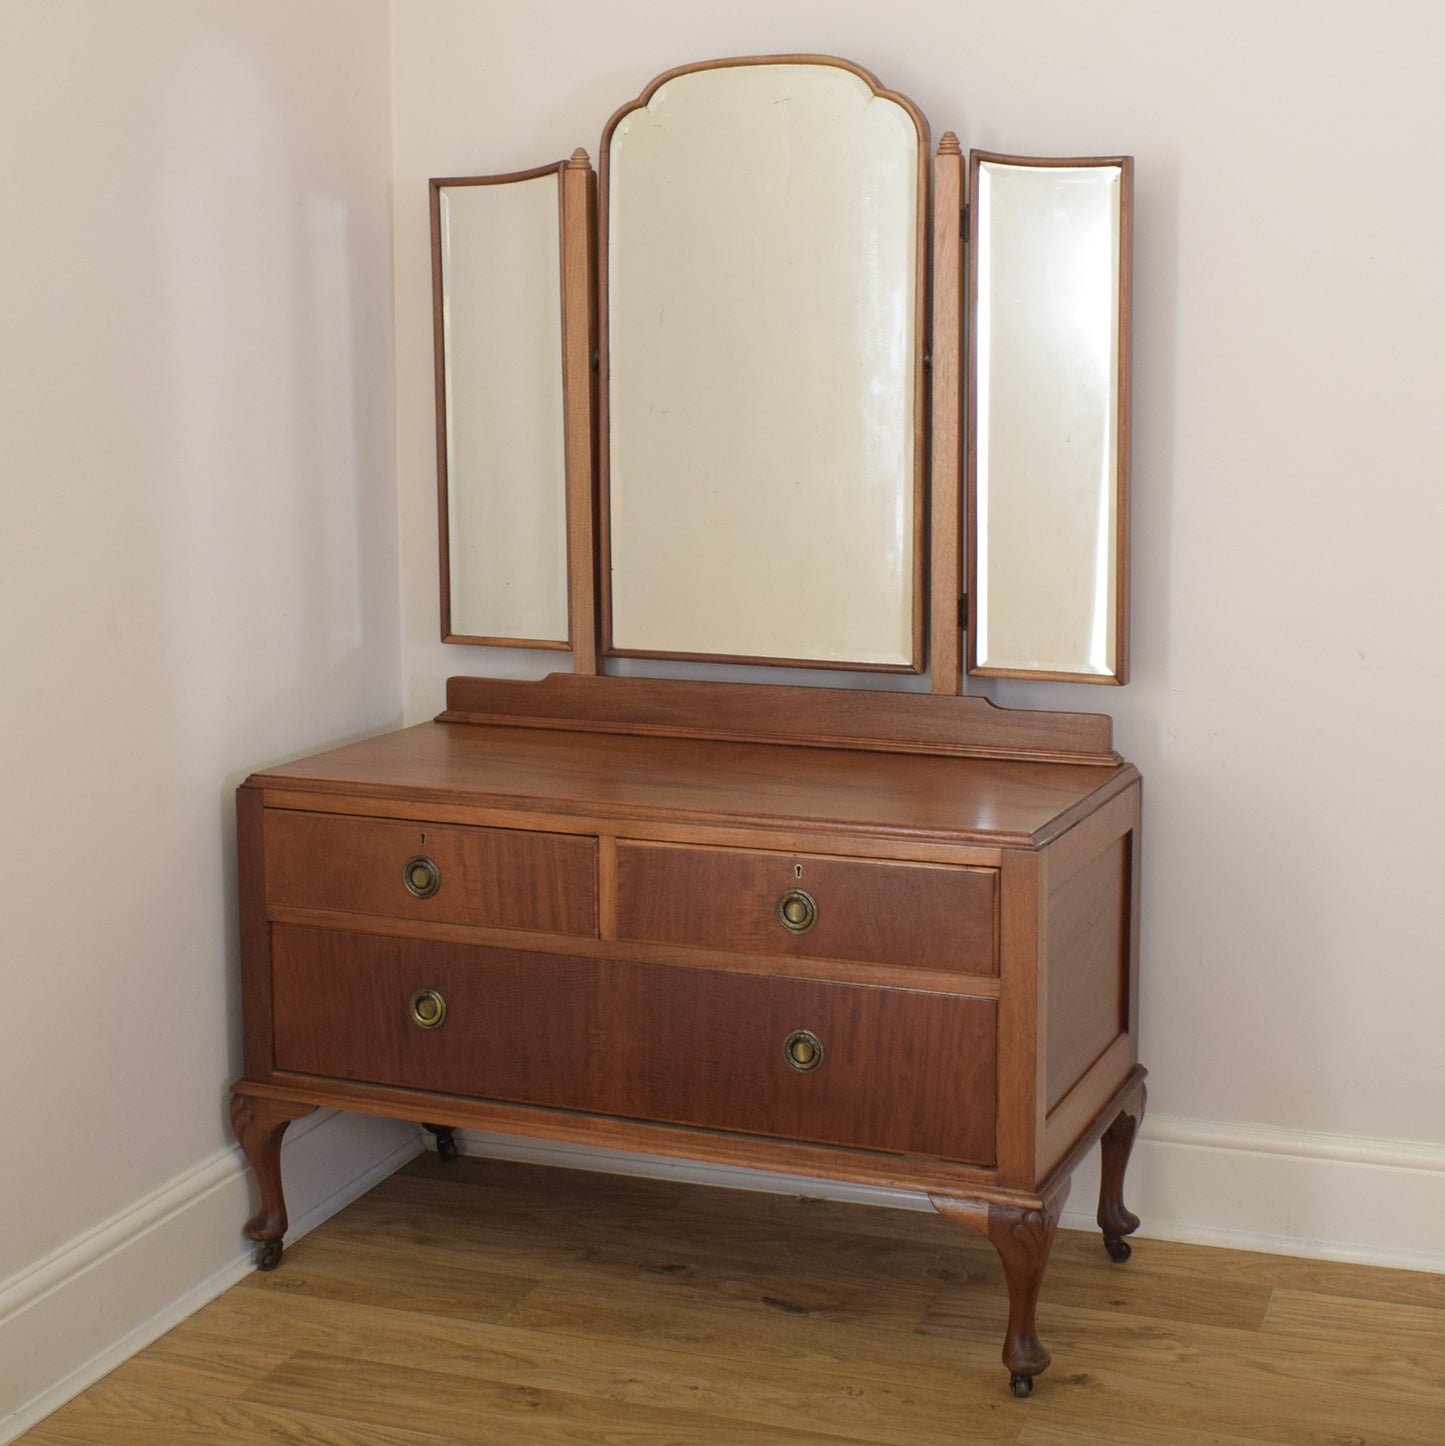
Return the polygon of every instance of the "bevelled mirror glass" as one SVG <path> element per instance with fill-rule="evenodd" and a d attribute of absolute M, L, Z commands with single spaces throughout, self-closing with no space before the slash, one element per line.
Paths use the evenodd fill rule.
<path fill-rule="evenodd" d="M 972 307 L 969 437 L 972 525 L 969 539 L 970 671 L 983 674 L 1122 683 L 1127 671 L 1128 316 L 1130 160 L 1039 161 L 974 153 L 971 168 L 974 223 L 970 262 Z"/>
<path fill-rule="evenodd" d="M 613 119 L 604 135 L 604 641 L 610 653 L 916 670 L 922 667 L 923 352 L 926 126 L 913 107 L 846 62 L 779 58 L 686 68 L 662 77 Z"/>
<path fill-rule="evenodd" d="M 561 165 L 509 176 L 432 181 L 432 198 L 438 394 L 438 470 L 441 493 L 443 638 L 458 641 L 566 647 L 569 635 L 560 211 Z"/>

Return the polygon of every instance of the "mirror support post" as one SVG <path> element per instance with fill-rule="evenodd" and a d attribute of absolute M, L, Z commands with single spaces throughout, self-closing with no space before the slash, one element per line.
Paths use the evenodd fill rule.
<path fill-rule="evenodd" d="M 561 186 L 562 330 L 570 638 L 574 674 L 595 675 L 598 671 L 598 613 L 594 524 L 596 509 L 596 439 L 597 383 L 592 360 L 596 342 L 596 309 L 595 224 L 597 193 L 596 178 L 586 151 L 578 147 L 563 169 Z"/>
<path fill-rule="evenodd" d="M 934 161 L 933 194 L 932 398 L 930 515 L 929 662 L 931 692 L 938 694 L 958 694 L 962 680 L 959 599 L 961 595 L 961 435 L 963 315 L 962 274 L 963 156 L 955 133 L 944 132 Z"/>

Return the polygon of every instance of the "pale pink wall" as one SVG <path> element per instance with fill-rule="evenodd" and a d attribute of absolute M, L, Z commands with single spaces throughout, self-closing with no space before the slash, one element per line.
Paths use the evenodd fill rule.
<path fill-rule="evenodd" d="M 254 766 L 390 723 L 400 715 L 390 332 L 388 11 L 383 0 L 253 0 L 243 5 L 146 0 L 114 5 L 52 0 L 0 9 L 0 134 L 6 138 L 0 233 L 0 743 L 5 782 L 0 811 L 0 1097 L 0 1283 L 233 1146 L 224 1114 L 225 1086 L 240 1071 L 231 786 Z M 201 1262 L 231 1259 L 239 1249 L 239 1217 L 214 1241 L 192 1244 Z"/>

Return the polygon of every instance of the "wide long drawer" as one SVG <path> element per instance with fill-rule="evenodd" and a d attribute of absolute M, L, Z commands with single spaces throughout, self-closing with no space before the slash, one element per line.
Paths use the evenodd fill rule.
<path fill-rule="evenodd" d="M 994 1161 L 996 1004 L 974 997 L 457 945 L 280 926 L 273 930 L 274 1063 L 278 1069 L 581 1111 L 990 1164 Z"/>
<path fill-rule="evenodd" d="M 854 960 L 982 974 L 997 973 L 996 926 L 997 871 L 987 868 L 623 841 L 617 850 L 618 938 L 745 952 Z"/>
<path fill-rule="evenodd" d="M 287 907 L 590 936 L 597 933 L 596 840 L 587 836 L 439 824 L 273 809 L 265 813 L 265 883 L 268 908 Z"/>

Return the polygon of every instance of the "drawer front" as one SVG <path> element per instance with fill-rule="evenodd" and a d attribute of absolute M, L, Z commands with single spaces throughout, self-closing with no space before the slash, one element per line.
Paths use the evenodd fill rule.
<path fill-rule="evenodd" d="M 427 921 L 596 936 L 596 840 L 590 837 L 501 829 L 449 826 L 287 810 L 267 810 L 264 824 L 266 899 L 269 908 L 288 907 L 385 916 Z M 408 866 L 417 860 L 428 860 L 435 871 L 415 870 L 412 881 L 421 894 L 408 887 Z"/>
<path fill-rule="evenodd" d="M 989 1164 L 994 1162 L 996 1006 L 993 1001 L 964 996 L 532 953 L 278 926 L 273 930 L 275 1062 L 278 1069 L 624 1117 Z M 803 1030 L 821 1045 L 821 1062 L 805 1073 L 791 1065 L 784 1047 Z M 425 1029 L 412 1018 L 412 1000 L 430 990 L 446 1005 L 440 1024 Z M 424 996 L 417 1007 L 435 1016 L 436 1000 Z"/>
<path fill-rule="evenodd" d="M 854 960 L 981 974 L 996 974 L 996 873 L 993 869 L 627 842 L 618 846 L 618 934 L 624 939 L 743 952 Z M 790 908 L 803 931 L 790 929 L 779 913 Z M 807 901 L 788 900 L 801 891 Z"/>

